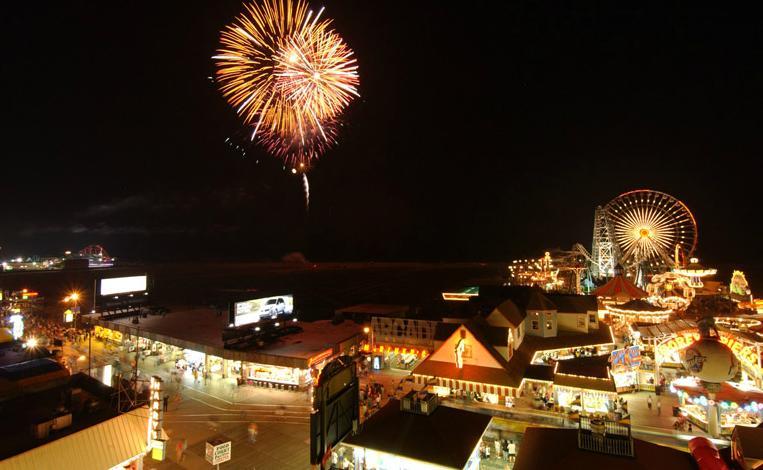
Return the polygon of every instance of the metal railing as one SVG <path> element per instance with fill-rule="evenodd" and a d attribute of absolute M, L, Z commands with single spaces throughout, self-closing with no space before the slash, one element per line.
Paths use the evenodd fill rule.
<path fill-rule="evenodd" d="M 630 426 L 613 421 L 602 419 L 593 418 L 586 416 L 581 416 L 580 419 L 578 433 L 578 448 L 580 449 L 612 455 L 626 457 L 635 457 L 633 440 L 631 436 L 631 430 Z"/>

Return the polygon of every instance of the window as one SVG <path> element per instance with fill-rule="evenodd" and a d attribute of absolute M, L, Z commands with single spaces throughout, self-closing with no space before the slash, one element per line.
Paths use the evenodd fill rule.
<path fill-rule="evenodd" d="M 539 328 L 539 322 L 537 320 L 533 320 L 531 323 L 532 329 L 534 330 L 538 330 Z"/>
<path fill-rule="evenodd" d="M 552 330 L 553 328 L 553 322 L 551 321 L 546 321 L 546 329 L 548 330 Z"/>
<path fill-rule="evenodd" d="M 597 319 L 597 315 L 595 314 L 589 314 L 589 322 L 592 324 L 596 323 Z"/>

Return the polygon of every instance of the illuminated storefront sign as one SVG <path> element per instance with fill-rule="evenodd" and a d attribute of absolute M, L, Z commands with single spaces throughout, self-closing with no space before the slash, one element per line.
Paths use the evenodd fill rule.
<path fill-rule="evenodd" d="M 308 366 L 312 366 L 328 359 L 333 355 L 333 349 L 328 349 L 315 356 L 311 357 L 308 361 Z"/>
<path fill-rule="evenodd" d="M 761 368 L 759 363 L 758 356 L 755 346 L 747 344 L 731 334 L 721 331 L 720 334 L 720 342 L 728 347 L 737 357 L 744 364 L 760 372 Z M 698 331 L 686 331 L 677 334 L 657 346 L 657 353 L 665 360 L 672 357 L 673 354 L 689 346 L 699 339 L 700 335 Z"/>
<path fill-rule="evenodd" d="M 375 343 L 396 344 L 411 346 L 417 346 L 429 349 L 433 349 L 434 336 L 437 322 L 433 321 L 395 318 L 381 317 L 372 317 L 372 328 Z"/>
<path fill-rule="evenodd" d="M 641 362 L 640 346 L 631 346 L 631 347 L 612 351 L 610 358 L 611 367 L 613 371 L 628 370 L 639 366 Z"/>
<path fill-rule="evenodd" d="M 164 447 L 165 441 L 162 437 L 163 410 L 162 403 L 163 399 L 162 392 L 162 379 L 157 376 L 152 376 L 150 381 L 149 396 L 148 440 L 149 447 L 152 449 L 152 457 L 157 460 L 164 460 Z"/>
<path fill-rule="evenodd" d="M 423 349 L 409 348 L 396 346 L 386 345 L 380 345 L 374 346 L 373 351 L 375 353 L 402 354 L 405 355 L 414 355 L 422 359 L 426 358 L 429 354 L 428 350 Z M 363 351 L 369 352 L 370 348 L 364 345 Z"/>
<path fill-rule="evenodd" d="M 479 287 L 468 287 L 460 291 L 454 292 L 441 292 L 443 300 L 450 301 L 469 301 L 471 298 L 479 295 Z"/>

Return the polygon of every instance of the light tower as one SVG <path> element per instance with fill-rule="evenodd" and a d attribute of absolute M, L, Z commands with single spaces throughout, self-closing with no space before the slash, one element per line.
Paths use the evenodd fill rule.
<path fill-rule="evenodd" d="M 599 205 L 595 211 L 593 237 L 591 256 L 592 256 L 591 273 L 594 278 L 612 277 L 614 269 L 618 256 L 618 251 L 617 246 L 613 240 L 614 231 L 609 221 L 603 208 Z"/>

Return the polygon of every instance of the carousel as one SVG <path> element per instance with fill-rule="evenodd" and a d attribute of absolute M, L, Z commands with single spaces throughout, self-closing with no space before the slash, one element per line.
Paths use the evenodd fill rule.
<path fill-rule="evenodd" d="M 673 273 L 677 274 L 686 278 L 688 278 L 688 285 L 695 289 L 701 289 L 704 285 L 702 279 L 716 274 L 717 270 L 713 268 L 706 268 L 700 264 L 698 258 L 691 258 L 689 263 L 686 267 L 673 269 Z"/>
<path fill-rule="evenodd" d="M 682 310 L 688 307 L 696 295 L 695 289 L 690 285 L 689 278 L 674 272 L 667 272 L 654 275 L 646 287 L 649 301 L 654 304 L 665 308 L 669 308 L 675 311 Z"/>
<path fill-rule="evenodd" d="M 607 316 L 616 322 L 629 324 L 640 323 L 658 324 L 667 321 L 673 311 L 672 309 L 655 305 L 640 299 L 635 299 L 620 305 L 606 305 Z"/>
<path fill-rule="evenodd" d="M 717 437 L 723 434 L 730 434 L 736 425 L 757 426 L 763 422 L 759 403 L 763 402 L 763 392 L 757 388 L 742 373 L 742 382 L 735 382 L 740 374 L 740 362 L 735 351 L 723 341 L 712 317 L 702 317 L 697 323 L 699 338 L 679 351 L 680 361 L 691 376 L 672 381 L 671 390 L 678 394 L 682 404 L 679 408 L 681 413 L 712 436 Z"/>

